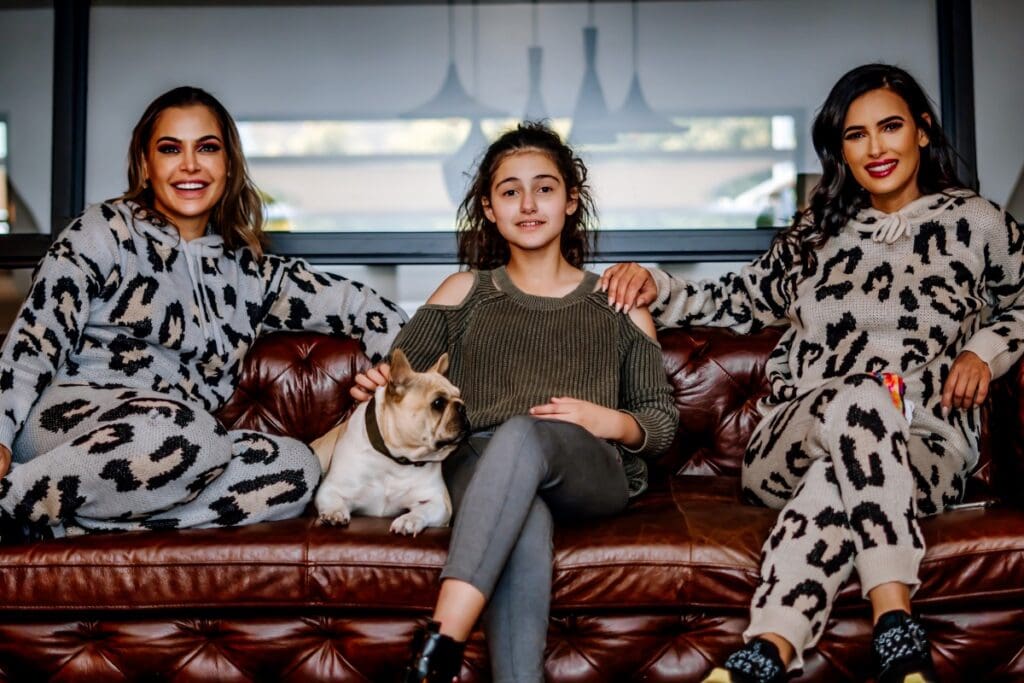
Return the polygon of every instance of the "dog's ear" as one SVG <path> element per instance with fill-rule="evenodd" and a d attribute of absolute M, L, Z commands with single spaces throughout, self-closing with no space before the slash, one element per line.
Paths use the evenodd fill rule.
<path fill-rule="evenodd" d="M 404 354 L 400 349 L 396 349 L 391 353 L 390 368 L 390 379 L 386 390 L 393 395 L 400 397 L 404 392 L 407 384 L 413 372 L 408 360 Z"/>
<path fill-rule="evenodd" d="M 448 353 L 444 352 L 437 360 L 430 370 L 431 371 L 436 372 L 442 375 L 446 375 L 449 365 L 449 360 Z"/>

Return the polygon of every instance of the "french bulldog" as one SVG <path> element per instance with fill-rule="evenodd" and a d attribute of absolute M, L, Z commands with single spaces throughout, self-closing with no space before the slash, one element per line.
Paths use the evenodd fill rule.
<path fill-rule="evenodd" d="M 469 425 L 459 391 L 445 376 L 448 366 L 448 354 L 443 354 L 429 370 L 423 373 L 414 372 L 402 351 L 396 350 L 392 353 L 389 384 L 377 388 L 372 399 L 359 405 L 347 419 L 311 444 L 325 474 L 315 496 L 315 504 L 321 524 L 347 525 L 352 514 L 389 517 L 397 515 L 390 527 L 392 533 L 416 535 L 428 526 L 446 526 L 453 508 L 442 476 L 441 463 L 468 434 Z"/>

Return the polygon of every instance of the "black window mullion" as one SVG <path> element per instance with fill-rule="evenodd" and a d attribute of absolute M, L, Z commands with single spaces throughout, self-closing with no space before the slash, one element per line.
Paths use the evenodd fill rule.
<path fill-rule="evenodd" d="M 54 0 L 54 49 L 51 193 L 51 235 L 59 232 L 67 222 L 84 208 L 85 198 L 86 113 L 87 101 L 89 16 L 90 0 Z"/>
<path fill-rule="evenodd" d="M 962 180 L 970 186 L 977 187 L 976 128 L 974 102 L 974 80 L 971 0 L 936 0 L 938 27 L 938 45 L 940 84 L 940 96 L 942 124 L 959 156 L 958 172 Z"/>

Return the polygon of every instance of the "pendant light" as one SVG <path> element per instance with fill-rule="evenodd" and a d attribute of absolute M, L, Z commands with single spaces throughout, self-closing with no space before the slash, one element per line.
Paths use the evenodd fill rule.
<path fill-rule="evenodd" d="M 614 115 L 615 127 L 622 132 L 649 133 L 679 133 L 686 129 L 673 123 L 669 118 L 654 111 L 645 98 L 638 76 L 638 0 L 632 0 L 632 60 L 633 72 L 627 96 L 622 106 Z"/>
<path fill-rule="evenodd" d="M 532 0 L 532 38 L 531 45 L 528 49 L 528 97 L 523 120 L 530 121 L 541 121 L 548 118 L 541 91 L 541 80 L 543 51 L 539 44 L 538 35 L 538 0 Z"/>
<path fill-rule="evenodd" d="M 460 203 L 468 187 L 471 168 L 479 155 L 483 153 L 488 143 L 481 126 L 481 119 L 485 116 L 493 116 L 502 114 L 496 110 L 490 110 L 481 106 L 485 113 L 475 113 L 467 116 L 471 121 L 469 134 L 461 146 L 441 164 L 446 188 L 450 199 L 456 206 Z M 477 0 L 474 0 L 472 8 L 472 49 L 473 89 L 474 93 L 479 92 L 478 71 L 478 13 Z M 467 93 L 466 97 L 471 99 Z"/>
<path fill-rule="evenodd" d="M 575 144 L 591 144 L 612 143 L 616 141 L 614 122 L 610 120 L 609 112 L 596 70 L 596 58 L 598 31 L 594 25 L 594 13 L 593 0 L 589 0 L 588 17 L 588 25 L 583 28 L 584 56 L 585 65 L 583 79 L 572 117 L 572 125 L 569 136 L 570 141 Z"/>
<path fill-rule="evenodd" d="M 436 95 L 425 103 L 403 114 L 402 118 L 451 118 L 455 117 L 470 118 L 496 117 L 505 115 L 502 111 L 482 104 L 468 94 L 459 77 L 454 58 L 454 0 L 448 0 L 448 21 L 449 61 L 444 82 Z"/>

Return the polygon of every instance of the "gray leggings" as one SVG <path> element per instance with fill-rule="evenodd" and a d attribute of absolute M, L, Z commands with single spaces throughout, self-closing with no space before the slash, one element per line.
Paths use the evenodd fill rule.
<path fill-rule="evenodd" d="M 624 509 L 628 501 L 627 481 L 615 447 L 575 425 L 520 416 L 508 420 L 492 434 L 475 435 L 445 462 L 445 476 L 456 511 L 449 555 L 441 578 L 459 579 L 475 586 L 490 600 L 483 619 L 495 683 L 544 681 L 543 666 L 551 593 L 553 520 L 579 520 L 613 514 Z"/>

